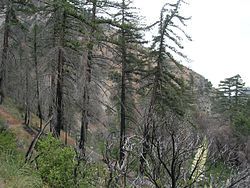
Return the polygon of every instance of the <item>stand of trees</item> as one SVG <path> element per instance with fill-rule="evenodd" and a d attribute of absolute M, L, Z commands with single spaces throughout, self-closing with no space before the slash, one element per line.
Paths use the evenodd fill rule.
<path fill-rule="evenodd" d="M 220 183 L 229 187 L 241 179 L 237 177 L 234 179 L 227 176 L 223 182 L 209 177 L 213 175 L 209 168 L 217 161 L 218 154 L 210 153 L 210 144 L 211 140 L 201 139 L 203 135 L 191 125 L 190 113 L 192 103 L 189 85 L 183 78 L 182 65 L 176 59 L 188 59 L 182 52 L 183 47 L 182 40 L 192 40 L 185 32 L 185 26 L 189 19 L 181 14 L 182 8 L 186 3 L 182 0 L 166 3 L 159 14 L 159 20 L 148 27 L 138 23 L 142 19 L 137 13 L 131 0 L 18 0 L 4 0 L 0 8 L 1 14 L 4 18 L 1 28 L 1 33 L 0 100 L 2 105 L 9 97 L 22 107 L 24 114 L 24 124 L 32 129 L 31 115 L 36 114 L 39 119 L 38 132 L 31 144 L 26 155 L 26 163 L 36 162 L 37 168 L 42 175 L 43 180 L 53 187 L 71 186 L 76 187 L 95 187 L 101 184 L 110 187 L 126 187 L 130 186 L 141 187 L 147 186 L 154 187 L 189 187 L 202 185 L 207 186 L 216 186 Z M 242 108 L 249 103 L 244 94 L 244 85 L 238 75 L 221 83 L 220 100 L 224 112 L 228 112 L 230 119 L 235 122 L 240 121 L 232 114 L 243 113 Z M 102 124 L 104 137 L 106 144 L 102 149 L 102 164 L 96 168 L 88 157 L 90 144 L 89 140 L 91 129 Z M 142 45 L 147 42 L 144 38 L 145 31 L 154 28 L 158 27 L 158 32 L 151 42 L 151 47 L 147 48 Z M 73 149 L 68 147 L 68 136 L 76 138 L 75 154 Z M 45 134 L 47 126 L 50 126 L 47 139 L 39 141 Z M 95 169 L 102 168 L 101 173 L 96 173 Z M 60 137 L 64 139 L 64 146 L 59 141 Z M 244 174 L 242 181 L 249 177 Z M 54 153 L 48 156 L 46 152 Z M 176 68 L 180 73 L 176 74 Z M 103 177 L 97 178 L 98 174 Z M 49 161 L 49 157 L 54 159 Z"/>
<path fill-rule="evenodd" d="M 238 74 L 234 76 L 226 79 L 220 82 L 218 90 L 216 105 L 216 110 L 219 112 L 224 114 L 235 128 L 237 132 L 241 132 L 241 134 L 248 135 L 250 132 L 249 133 L 250 128 L 249 113 L 249 97 L 247 94 L 248 90 L 245 86 L 245 84 L 242 79 L 240 75 L 239 76 Z"/>

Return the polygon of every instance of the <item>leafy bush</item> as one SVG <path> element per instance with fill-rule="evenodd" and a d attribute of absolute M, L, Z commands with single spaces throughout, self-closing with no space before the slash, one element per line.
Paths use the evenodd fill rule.
<path fill-rule="evenodd" d="M 74 169 L 76 164 L 75 159 L 75 153 L 72 147 L 64 147 L 59 140 L 53 137 L 51 136 L 53 135 L 48 135 L 48 136 L 40 141 L 39 142 L 37 146 L 38 156 L 37 160 L 38 170 L 43 180 L 48 183 L 51 187 L 71 187 L 74 183 Z"/>

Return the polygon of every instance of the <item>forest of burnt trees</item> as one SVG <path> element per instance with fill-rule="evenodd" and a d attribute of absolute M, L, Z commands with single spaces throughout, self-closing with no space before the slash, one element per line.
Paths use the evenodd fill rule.
<path fill-rule="evenodd" d="M 193 76 L 188 74 L 178 60 L 189 60 L 183 52 L 183 41 L 192 39 L 185 31 L 191 17 L 182 14 L 184 8 L 189 8 L 184 0 L 166 1 L 159 13 L 159 20 L 151 25 L 145 24 L 130 0 L 2 0 L 0 4 L 0 40 L 1 46 L 0 87 L 0 106 L 6 106 L 10 101 L 20 108 L 24 128 L 34 133 L 25 152 L 23 162 L 36 172 L 41 180 L 33 183 L 27 187 L 120 187 L 247 187 L 249 180 L 249 161 L 242 162 L 238 155 L 247 145 L 250 121 L 247 117 L 249 113 L 249 103 L 247 96 L 242 94 L 244 87 L 240 81 L 224 80 L 217 94 L 207 81 L 202 91 L 195 85 Z M 198 104 L 198 98 L 203 96 L 212 97 L 214 111 L 234 129 L 241 129 L 230 145 L 218 136 L 219 132 L 208 126 L 219 123 L 210 117 L 212 108 L 205 112 L 201 112 L 202 104 Z M 145 38 L 145 33 L 156 28 L 157 32 L 150 40 Z M 34 115 L 38 120 L 33 123 Z"/>

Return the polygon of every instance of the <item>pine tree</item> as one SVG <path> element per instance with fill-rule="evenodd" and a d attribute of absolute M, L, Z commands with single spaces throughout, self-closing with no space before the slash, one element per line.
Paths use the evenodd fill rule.
<path fill-rule="evenodd" d="M 220 82 L 219 87 L 217 90 L 217 94 L 215 95 L 214 106 L 215 111 L 221 114 L 229 120 L 230 125 L 235 131 L 236 135 L 238 134 L 239 138 L 244 138 L 244 136 L 249 135 L 250 130 L 249 107 L 249 97 L 247 94 L 247 88 L 245 88 L 245 84 L 239 74 L 235 75 L 235 76 L 227 78 Z"/>
<path fill-rule="evenodd" d="M 231 122 L 233 119 L 235 114 L 239 111 L 246 101 L 245 88 L 244 89 L 245 84 L 241 78 L 242 77 L 238 74 L 232 77 L 224 79 L 226 80 L 220 81 L 220 82 L 217 95 L 216 97 L 218 98 L 218 107 L 217 109 L 218 111 L 228 115 Z"/>
<path fill-rule="evenodd" d="M 117 12 L 115 15 L 111 24 L 117 31 L 117 35 L 116 40 L 112 40 L 108 41 L 117 47 L 118 53 L 117 61 L 121 66 L 121 70 L 119 70 L 120 74 L 120 109 L 119 107 L 120 113 L 120 154 L 119 161 L 121 165 L 124 158 L 124 145 L 126 137 L 126 131 L 128 124 L 128 119 L 129 99 L 131 96 L 129 93 L 129 89 L 132 77 L 134 70 L 136 59 L 137 59 L 135 54 L 139 52 L 138 45 L 143 43 L 141 31 L 141 28 L 139 27 L 138 20 L 139 19 L 135 12 L 135 8 L 131 7 L 132 1 L 128 0 L 123 0 L 120 2 L 114 3 L 114 7 L 116 8 Z"/>
<path fill-rule="evenodd" d="M 144 165 L 147 154 L 150 149 L 150 140 L 156 137 L 155 133 L 156 129 L 154 120 L 156 116 L 160 116 L 164 117 L 166 112 L 170 110 L 171 111 L 179 115 L 184 115 L 187 104 L 185 100 L 185 92 L 186 88 L 182 78 L 177 76 L 173 72 L 172 64 L 181 69 L 181 65 L 175 59 L 176 56 L 180 56 L 186 59 L 186 56 L 180 50 L 184 48 L 181 43 L 184 37 L 190 40 L 192 39 L 185 33 L 181 26 L 186 26 L 185 22 L 189 19 L 184 17 L 179 13 L 181 5 L 185 3 L 183 0 L 179 0 L 173 4 L 166 3 L 161 10 L 160 19 L 158 22 L 158 35 L 154 37 L 153 42 L 151 49 L 151 53 L 153 68 L 149 73 L 152 80 L 149 85 L 151 92 L 151 98 L 150 98 L 148 110 L 146 114 L 145 121 L 143 128 L 143 148 L 142 155 L 140 161 L 140 171 L 142 175 L 144 172 Z M 181 30 L 182 37 L 179 35 Z"/>

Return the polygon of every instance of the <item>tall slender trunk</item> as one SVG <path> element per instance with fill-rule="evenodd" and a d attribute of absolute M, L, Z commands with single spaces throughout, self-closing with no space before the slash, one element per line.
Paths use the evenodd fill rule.
<path fill-rule="evenodd" d="M 125 66 L 126 62 L 124 61 L 123 61 L 122 66 L 122 75 L 121 92 L 121 102 L 120 109 L 121 107 L 120 116 L 120 162 L 121 164 L 124 159 L 124 148 L 125 138 L 126 120 L 126 87 L 125 70 Z"/>
<path fill-rule="evenodd" d="M 28 71 L 28 67 L 25 67 L 26 71 L 25 72 L 25 115 L 24 122 L 26 126 L 29 126 L 30 122 L 30 115 L 31 117 L 30 111 L 30 107 L 29 94 L 30 96 L 29 87 L 29 80 L 28 76 L 29 72 Z"/>
<path fill-rule="evenodd" d="M 86 115 L 87 110 L 82 110 L 82 112 L 81 117 L 82 115 L 81 122 L 81 129 L 79 146 L 80 152 L 82 156 L 85 156 L 85 150 L 86 148 L 85 149 L 86 139 L 87 133 L 87 129 L 86 125 L 88 124 L 87 121 L 88 121 L 87 118 L 87 113 Z M 85 108 L 84 106 L 83 108 Z"/>
<path fill-rule="evenodd" d="M 30 104 L 30 80 L 29 65 L 29 61 L 24 61 L 25 54 L 26 46 L 26 35 L 24 39 L 24 40 L 20 42 L 21 46 L 21 47 L 19 51 L 19 61 L 22 66 L 23 64 L 25 74 L 24 77 L 24 105 L 25 111 L 24 120 L 24 124 L 29 127 L 31 115 Z"/>
<path fill-rule="evenodd" d="M 94 41 L 96 29 L 96 8 L 97 1 L 95 0 L 93 0 L 92 10 L 92 14 L 91 23 L 92 24 L 91 29 L 91 34 L 89 43 L 88 48 L 87 57 L 87 61 L 85 75 L 85 80 L 84 78 L 85 83 L 84 88 L 82 110 L 81 127 L 81 131 L 79 147 L 83 156 L 85 155 L 85 147 L 87 139 L 87 131 L 89 123 L 89 107 L 90 103 L 89 101 L 90 99 L 89 92 L 90 94 L 89 90 L 91 82 L 92 63 L 93 59 L 93 55 Z"/>
<path fill-rule="evenodd" d="M 60 47 L 59 49 L 58 56 L 58 60 L 57 75 L 58 73 L 57 80 L 56 98 L 56 105 L 57 113 L 55 129 L 55 135 L 58 137 L 60 137 L 60 132 L 63 126 L 63 68 L 64 56 L 63 51 Z"/>
<path fill-rule="evenodd" d="M 42 121 L 43 117 L 41 107 L 40 89 L 39 86 L 39 78 L 38 73 L 39 75 L 38 67 L 37 50 L 37 26 L 35 23 L 34 30 L 34 41 L 33 45 L 34 55 L 35 73 L 36 73 L 36 85 L 37 101 L 37 109 L 39 120 L 39 127 L 41 131 L 42 128 Z"/>
<path fill-rule="evenodd" d="M 126 60 L 124 55 L 123 59 L 124 57 L 122 64 L 122 76 L 121 93 L 121 102 L 120 109 L 121 107 L 120 116 L 121 116 L 120 123 L 120 157 L 119 161 L 121 167 L 123 163 L 125 158 L 125 152 L 124 147 L 126 136 L 126 77 L 125 79 L 126 71 Z M 124 173 L 121 178 L 121 185 L 122 187 L 126 187 L 126 176 Z"/>
<path fill-rule="evenodd" d="M 176 188 L 178 186 L 176 185 L 178 178 L 176 176 L 176 159 L 178 159 L 178 157 L 176 155 L 176 143 L 174 134 L 172 132 L 171 136 L 172 146 L 172 153 L 171 168 L 171 176 L 172 188 Z"/>
<path fill-rule="evenodd" d="M 48 113 L 48 117 L 52 117 L 52 120 L 50 122 L 50 132 L 55 136 L 55 117 L 53 117 L 55 114 L 55 106 L 56 102 L 55 95 L 56 92 L 55 91 L 56 84 L 55 83 L 55 77 L 56 73 L 54 64 L 56 64 L 56 62 L 52 61 L 50 64 L 50 83 L 50 97 Z M 54 3 L 53 11 L 54 13 L 54 22 L 53 31 L 52 46 L 53 48 L 57 48 L 56 47 L 57 29 L 56 28 L 57 16 L 56 17 L 57 10 Z"/>
<path fill-rule="evenodd" d="M 63 50 L 64 46 L 66 21 L 66 13 L 64 9 L 62 15 L 60 15 L 61 21 L 61 25 L 59 33 L 60 34 L 59 39 L 58 61 L 57 64 L 57 77 L 56 96 L 56 110 L 57 112 L 55 130 L 55 135 L 58 137 L 60 137 L 60 132 L 64 127 L 64 116 L 63 111 L 64 107 L 63 98 L 64 76 L 64 65 L 65 59 Z"/>
<path fill-rule="evenodd" d="M 126 168 L 127 168 L 124 163 L 125 161 L 125 150 L 124 146 L 126 139 L 126 112 L 127 108 L 126 93 L 127 83 L 126 85 L 127 77 L 127 48 L 126 35 L 126 31 L 125 18 L 126 20 L 125 9 L 126 9 L 125 0 L 123 0 L 122 3 L 122 21 L 121 34 L 121 60 L 122 64 L 121 77 L 121 94 L 120 113 L 120 155 L 119 162 L 120 166 L 124 166 L 125 169 L 123 169 L 124 173 L 121 177 L 120 179 L 121 187 L 126 187 Z"/>
<path fill-rule="evenodd" d="M 126 39 L 125 23 L 125 1 L 123 0 L 122 5 L 122 31 L 121 42 L 122 63 L 121 88 L 121 92 L 120 117 L 120 156 L 119 161 L 120 165 L 123 163 L 125 155 L 124 150 L 125 139 L 126 131 L 126 74 L 127 58 Z"/>
<path fill-rule="evenodd" d="M 50 86 L 50 90 L 51 94 L 50 95 L 50 99 L 49 110 L 48 117 L 53 117 L 54 111 L 54 107 L 56 102 L 55 101 L 54 91 L 55 87 L 55 72 L 53 67 L 51 67 L 51 73 Z M 54 118 L 51 118 L 53 119 L 49 122 L 50 126 L 49 125 L 50 129 L 50 132 L 53 133 L 54 131 L 54 127 L 53 129 L 54 123 Z"/>
<path fill-rule="evenodd" d="M 0 104 L 2 104 L 4 100 L 5 94 L 5 86 L 6 88 L 5 84 L 7 83 L 6 80 L 6 69 L 8 57 L 9 44 L 10 30 L 10 22 L 11 6 L 10 1 L 7 1 L 7 9 L 5 17 L 4 30 L 4 37 L 3 44 L 2 57 L 0 75 Z"/>

